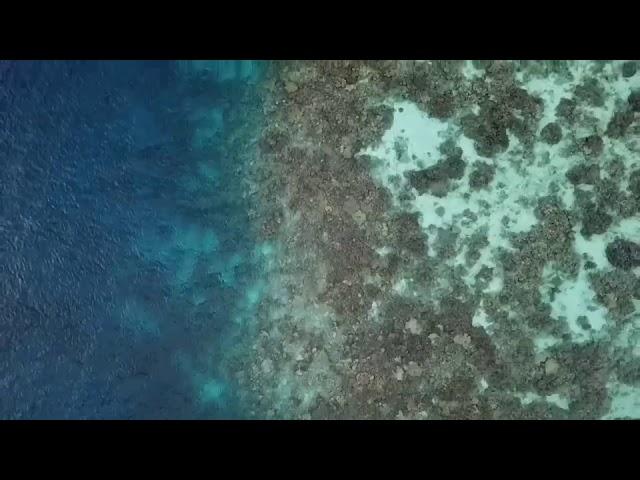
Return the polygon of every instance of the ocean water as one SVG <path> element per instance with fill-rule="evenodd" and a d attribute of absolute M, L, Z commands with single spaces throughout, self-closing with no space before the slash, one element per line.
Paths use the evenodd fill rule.
<path fill-rule="evenodd" d="M 256 273 L 251 257 L 254 245 L 242 196 L 241 166 L 230 150 L 220 148 L 225 139 L 225 117 L 232 117 L 240 98 L 256 83 L 261 66 L 253 62 L 213 62 L 216 69 L 164 61 L 2 61 L 0 69 L 0 418 L 223 418 L 240 416 L 231 400 L 233 393 L 216 372 L 222 340 L 247 285 Z"/>
<path fill-rule="evenodd" d="M 0 61 L 0 419 L 50 418 L 491 419 L 591 419 L 640 418 L 640 75 L 637 61 L 200 61 Z"/>

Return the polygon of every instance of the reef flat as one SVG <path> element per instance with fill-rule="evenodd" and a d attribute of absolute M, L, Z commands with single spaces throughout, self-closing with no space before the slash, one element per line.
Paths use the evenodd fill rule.
<path fill-rule="evenodd" d="M 238 386 L 239 400 L 251 418 L 515 419 L 614 418 L 640 417 L 640 280 L 640 76 L 633 61 L 312 61 L 273 63 L 262 82 L 262 125 L 259 138 L 244 152 L 248 156 L 245 195 L 252 205 L 252 221 L 260 240 L 265 273 L 250 301 L 255 307 L 239 329 L 224 365 L 228 381 Z"/>

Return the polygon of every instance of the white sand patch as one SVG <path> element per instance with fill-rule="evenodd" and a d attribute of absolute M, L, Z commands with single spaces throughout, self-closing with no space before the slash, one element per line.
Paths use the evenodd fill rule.
<path fill-rule="evenodd" d="M 569 410 L 569 403 L 568 399 L 557 394 L 553 394 L 545 396 L 544 397 L 532 392 L 523 393 L 518 393 L 514 395 L 521 401 L 522 405 L 528 405 L 536 401 L 545 401 L 558 407 L 565 410 Z"/>
<path fill-rule="evenodd" d="M 388 247 L 384 247 L 376 249 L 376 253 L 381 256 L 385 256 L 388 255 L 394 251 L 392 248 Z"/>
<path fill-rule="evenodd" d="M 489 386 L 489 385 L 485 378 L 481 378 L 479 383 L 479 387 L 478 389 L 480 393 L 484 392 Z"/>
<path fill-rule="evenodd" d="M 488 316 L 481 303 L 479 307 L 476 310 L 472 319 L 472 326 L 477 327 L 482 327 L 488 333 L 490 333 L 491 329 L 493 323 Z"/>
<path fill-rule="evenodd" d="M 368 313 L 368 319 L 376 323 L 380 322 L 379 312 L 380 314 L 380 306 L 378 302 L 377 301 L 373 301 Z"/>
<path fill-rule="evenodd" d="M 392 286 L 393 291 L 399 295 L 403 295 L 405 296 L 409 295 L 411 291 L 409 286 L 410 280 L 403 278 L 399 280 Z"/>
<path fill-rule="evenodd" d="M 640 419 L 640 387 L 635 387 L 618 383 L 611 383 L 607 385 L 609 391 L 612 396 L 612 404 L 610 410 L 602 419 Z"/>
<path fill-rule="evenodd" d="M 471 60 L 466 60 L 461 68 L 461 72 L 465 79 L 469 80 L 473 80 L 481 77 L 484 75 L 484 71 L 480 69 L 475 68 Z"/>

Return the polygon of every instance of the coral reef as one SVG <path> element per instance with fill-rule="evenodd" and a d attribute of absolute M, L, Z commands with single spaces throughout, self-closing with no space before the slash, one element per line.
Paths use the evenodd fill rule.
<path fill-rule="evenodd" d="M 476 61 L 385 61 L 277 62 L 265 78 L 265 127 L 250 177 L 257 218 L 264 240 L 278 245 L 270 260 L 269 282 L 252 331 L 245 334 L 238 350 L 252 353 L 236 357 L 230 370 L 248 392 L 243 400 L 255 418 L 599 418 L 617 413 L 612 382 L 638 383 L 637 362 L 620 360 L 635 310 L 640 260 L 635 213 L 640 199 L 640 175 L 634 163 L 635 114 L 639 104 L 634 63 Z"/>

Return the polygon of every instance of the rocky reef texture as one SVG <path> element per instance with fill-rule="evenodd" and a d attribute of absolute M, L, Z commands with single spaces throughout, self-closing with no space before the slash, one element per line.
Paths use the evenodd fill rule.
<path fill-rule="evenodd" d="M 252 417 L 264 418 L 529 419 L 540 418 L 616 418 L 640 415 L 639 275 L 640 271 L 640 127 L 638 103 L 640 84 L 634 62 L 374 61 L 275 62 L 264 84 L 264 123 L 246 189 L 254 203 L 256 226 L 265 243 L 267 278 L 250 327 L 239 336 L 236 356 L 229 360 L 229 375 L 246 393 L 241 400 Z"/>

